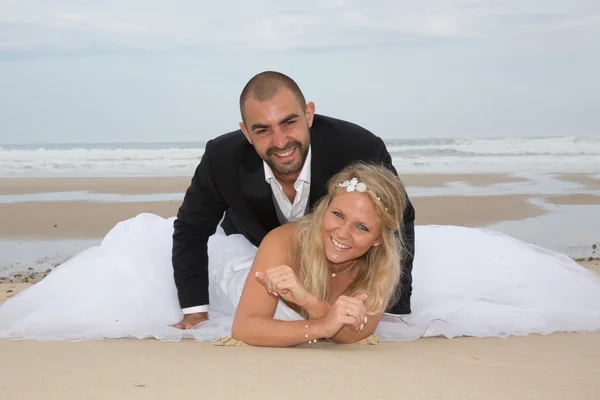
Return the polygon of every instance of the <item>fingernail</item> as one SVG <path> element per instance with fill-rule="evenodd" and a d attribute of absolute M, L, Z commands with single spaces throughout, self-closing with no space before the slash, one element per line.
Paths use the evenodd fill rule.
<path fill-rule="evenodd" d="M 360 329 L 362 331 L 364 327 L 364 324 L 361 324 Z"/>
<path fill-rule="evenodd" d="M 273 292 L 274 295 L 278 297 L 279 295 L 275 292 Z"/>
<path fill-rule="evenodd" d="M 368 320 L 366 315 L 364 318 L 364 323 L 366 324 Z"/>
<path fill-rule="evenodd" d="M 255 273 L 255 277 L 258 277 L 259 273 L 258 271 L 256 272 Z"/>

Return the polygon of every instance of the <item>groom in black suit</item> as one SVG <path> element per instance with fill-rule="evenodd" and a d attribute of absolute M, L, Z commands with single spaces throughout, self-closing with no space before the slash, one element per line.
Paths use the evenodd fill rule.
<path fill-rule="evenodd" d="M 205 152 L 188 188 L 174 224 L 172 260 L 179 301 L 185 318 L 175 326 L 186 330 L 207 319 L 207 307 L 209 303 L 207 242 L 221 220 L 221 225 L 227 234 L 240 233 L 257 247 L 269 231 L 284 223 L 298 219 L 310 211 L 317 200 L 325 194 L 327 180 L 348 164 L 359 160 L 384 164 L 397 174 L 385 145 L 380 138 L 359 126 L 348 122 L 316 114 L 314 103 L 307 103 L 302 93 L 294 81 L 283 74 L 269 71 L 257 75 L 248 82 L 240 96 L 240 108 L 242 119 L 239 130 L 225 134 L 207 142 Z M 408 252 L 403 262 L 405 273 L 398 287 L 399 300 L 387 311 L 396 314 L 410 314 L 410 300 L 412 288 L 412 269 L 414 245 L 414 209 L 408 198 L 401 230 Z"/>

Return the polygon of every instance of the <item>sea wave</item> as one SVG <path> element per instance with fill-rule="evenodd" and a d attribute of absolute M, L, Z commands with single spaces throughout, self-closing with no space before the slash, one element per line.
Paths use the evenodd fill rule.
<path fill-rule="evenodd" d="M 386 139 L 386 145 L 398 170 L 405 172 L 483 172 L 559 171 L 600 172 L 600 136 L 568 136 L 551 138 L 441 139 Z M 189 176 L 193 173 L 204 152 L 204 143 L 140 143 L 134 144 L 37 145 L 0 146 L 0 177 L 104 176 Z"/>

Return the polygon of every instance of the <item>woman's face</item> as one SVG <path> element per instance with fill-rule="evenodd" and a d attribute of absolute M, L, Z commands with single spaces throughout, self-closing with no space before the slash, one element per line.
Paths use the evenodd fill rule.
<path fill-rule="evenodd" d="M 363 255 L 375 244 L 381 243 L 381 221 L 376 212 L 376 207 L 368 194 L 357 192 L 344 192 L 335 195 L 325 212 L 321 232 L 327 258 L 333 264 L 342 264 L 353 260 Z"/>

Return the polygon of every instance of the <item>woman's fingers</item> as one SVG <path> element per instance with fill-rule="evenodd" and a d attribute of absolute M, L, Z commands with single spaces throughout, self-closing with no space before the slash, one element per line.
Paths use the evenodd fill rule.
<path fill-rule="evenodd" d="M 282 293 L 281 291 L 284 289 L 289 289 L 296 284 L 296 276 L 289 266 L 285 266 L 281 267 L 274 268 L 268 271 L 268 275 L 270 279 L 271 283 L 271 288 L 270 290 L 276 293 Z"/>
<path fill-rule="evenodd" d="M 352 316 L 348 316 L 342 315 L 341 317 L 340 315 L 339 322 L 341 323 L 341 327 L 345 326 L 344 325 L 352 327 L 354 327 L 355 322 L 355 318 Z"/>
<path fill-rule="evenodd" d="M 338 315 L 345 317 L 349 317 L 349 319 L 344 319 L 347 321 L 351 321 L 347 324 L 350 325 L 353 329 L 358 330 L 363 322 L 363 317 L 360 309 L 349 303 L 341 304 L 338 310 Z"/>
<path fill-rule="evenodd" d="M 276 296 L 276 293 L 274 293 L 275 289 L 276 283 L 271 275 L 267 272 L 267 273 L 259 271 L 255 272 L 255 276 L 257 279 L 265 288 L 270 294 L 275 294 Z"/>
<path fill-rule="evenodd" d="M 276 284 L 275 287 L 275 292 L 283 295 L 288 293 L 293 290 L 293 289 L 296 285 L 297 284 L 295 280 L 291 279 L 284 279 Z"/>
<path fill-rule="evenodd" d="M 292 286 L 296 284 L 296 275 L 290 267 L 285 265 L 268 269 L 266 272 L 258 271 L 255 274 L 256 277 L 269 293 L 276 296 L 280 293 L 283 294 L 281 290 L 288 290 L 283 293 L 287 293 Z"/>
<path fill-rule="evenodd" d="M 270 290 L 273 292 L 277 292 L 277 285 L 287 280 L 286 274 L 284 271 L 280 271 L 274 270 L 276 271 L 269 271 L 268 274 L 270 282 Z"/>
<path fill-rule="evenodd" d="M 348 316 L 352 317 L 354 321 L 351 325 L 355 330 L 360 330 L 364 329 L 364 325 L 366 324 L 368 320 L 364 306 L 363 302 L 359 300 L 353 298 L 343 297 L 338 299 L 338 313 Z"/>

